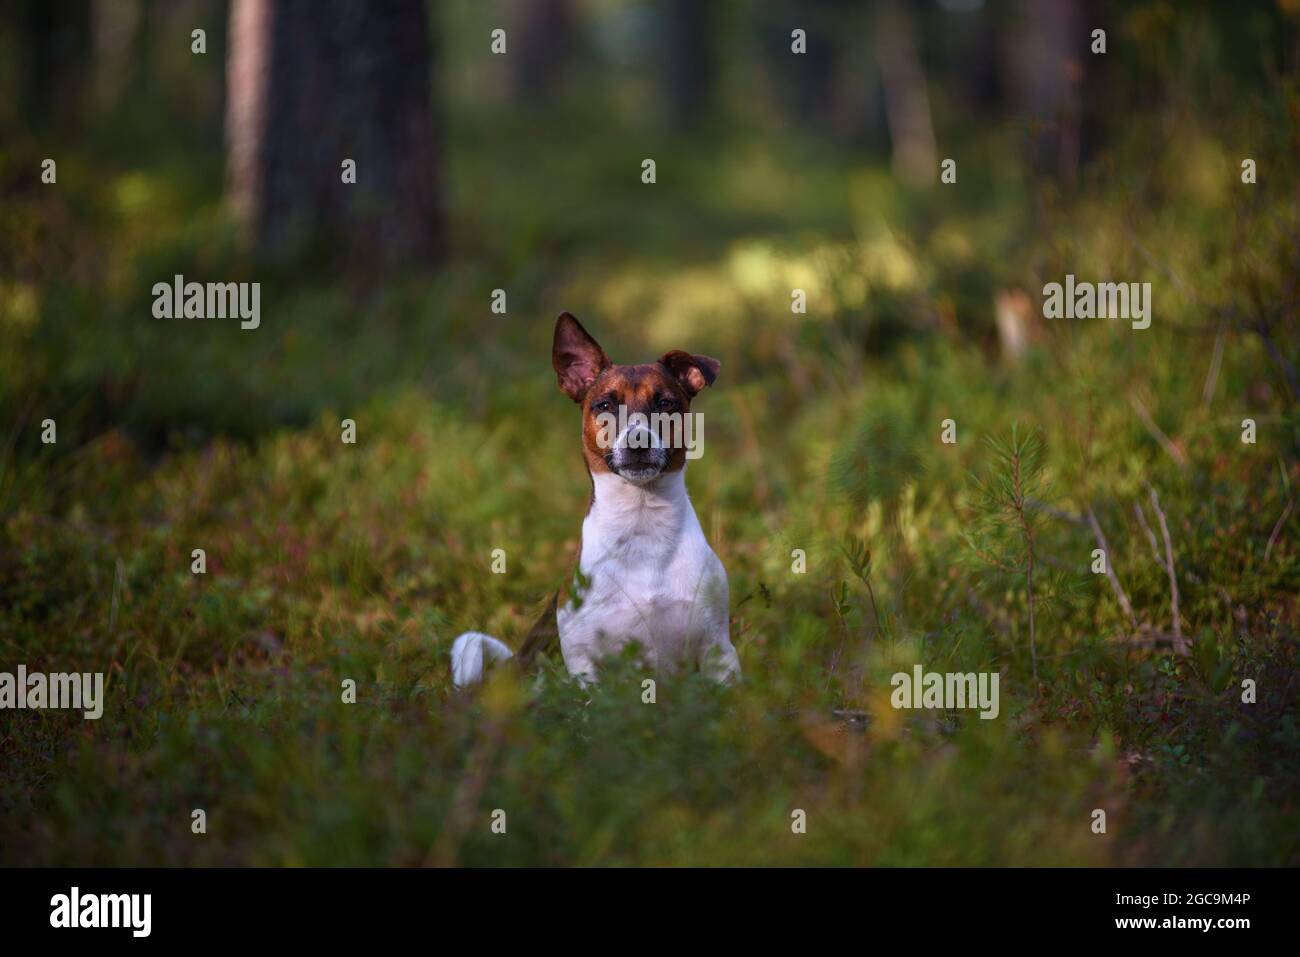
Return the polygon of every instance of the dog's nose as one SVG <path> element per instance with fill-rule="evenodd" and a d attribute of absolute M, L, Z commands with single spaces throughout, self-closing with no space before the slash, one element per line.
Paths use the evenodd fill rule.
<path fill-rule="evenodd" d="M 638 426 L 626 430 L 616 443 L 615 450 L 646 451 L 661 448 L 662 444 L 658 436 L 649 428 Z"/>

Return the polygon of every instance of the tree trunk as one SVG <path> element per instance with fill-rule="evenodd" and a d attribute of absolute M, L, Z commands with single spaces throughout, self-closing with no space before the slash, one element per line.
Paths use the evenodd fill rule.
<path fill-rule="evenodd" d="M 511 34 L 514 94 L 519 100 L 537 103 L 552 99 L 561 85 L 576 46 L 575 37 L 576 27 L 574 14 L 570 0 L 523 0 L 516 9 Z"/>
<path fill-rule="evenodd" d="M 886 0 L 879 8 L 876 19 L 876 44 L 885 98 L 892 153 L 892 168 L 896 174 L 914 186 L 931 186 L 937 181 L 938 169 L 937 150 L 925 75 L 916 40 L 916 34 L 910 13 L 899 0 Z"/>
<path fill-rule="evenodd" d="M 679 128 L 691 128 L 698 124 L 712 103 L 717 70 L 715 43 L 716 15 L 711 5 L 693 0 L 669 0 L 666 11 L 665 47 L 663 64 L 665 93 L 672 123 Z"/>
<path fill-rule="evenodd" d="M 20 9 L 26 57 L 21 100 L 23 116 L 29 128 L 44 130 L 54 127 L 73 128 L 80 119 L 92 49 L 91 11 L 88 0 L 71 0 L 57 5 L 49 0 L 27 0 Z"/>
<path fill-rule="evenodd" d="M 344 0 L 233 0 L 228 41 L 226 138 L 230 198 L 237 216 L 262 253 L 286 254 L 310 242 L 339 242 L 350 255 L 426 263 L 437 260 L 442 250 L 440 190 L 435 118 L 431 104 L 431 38 L 424 0 L 387 0 L 367 5 Z M 344 182 L 344 161 L 355 161 L 355 183 Z"/>
<path fill-rule="evenodd" d="M 1019 25 L 1009 36 L 1014 52 L 1009 62 L 1018 110 L 1029 126 L 1030 161 L 1035 170 L 1058 177 L 1067 187 L 1075 182 L 1080 156 L 1079 89 L 1084 70 L 1083 55 L 1088 51 L 1090 32 L 1082 17 L 1080 0 L 1062 0 L 1049 4 L 1021 0 Z"/>

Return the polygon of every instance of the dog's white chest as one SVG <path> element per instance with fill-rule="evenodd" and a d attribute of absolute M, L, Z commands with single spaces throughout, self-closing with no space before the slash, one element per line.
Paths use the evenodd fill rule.
<path fill-rule="evenodd" d="M 595 501 L 584 523 L 580 569 L 587 585 L 580 598 L 559 609 L 557 621 L 565 662 L 572 673 L 594 678 L 598 660 L 635 642 L 651 668 L 672 670 L 684 664 L 699 664 L 717 670 L 718 655 L 727 660 L 724 677 L 731 677 L 735 655 L 728 638 L 728 594 L 725 570 L 707 542 L 686 493 L 683 472 L 678 471 L 646 486 L 637 486 L 614 475 L 594 475 Z"/>

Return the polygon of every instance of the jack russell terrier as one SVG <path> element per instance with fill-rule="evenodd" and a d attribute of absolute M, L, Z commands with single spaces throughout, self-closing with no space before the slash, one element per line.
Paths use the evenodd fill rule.
<path fill-rule="evenodd" d="M 715 359 L 674 349 L 648 365 L 615 365 L 573 316 L 564 312 L 555 323 L 552 359 L 561 390 L 581 407 L 583 453 L 593 489 L 584 521 L 575 582 L 566 601 L 557 593 L 522 645 L 518 662 L 525 667 L 557 632 L 566 669 L 584 683 L 595 680 L 600 660 L 635 642 L 644 661 L 652 670 L 670 672 L 691 664 L 722 683 L 740 679 L 739 659 L 729 637 L 729 600 L 726 570 L 707 542 L 686 491 L 685 474 L 687 451 L 680 439 L 683 430 L 671 428 L 690 415 L 690 401 L 715 379 L 721 364 Z M 481 681 L 485 660 L 504 660 L 515 656 L 503 642 L 476 631 L 457 636 L 452 647 L 452 679 L 458 688 Z"/>

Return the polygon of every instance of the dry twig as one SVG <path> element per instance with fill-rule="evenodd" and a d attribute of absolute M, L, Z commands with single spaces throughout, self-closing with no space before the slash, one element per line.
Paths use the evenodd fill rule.
<path fill-rule="evenodd" d="M 1189 655 L 1189 647 L 1182 633 L 1179 605 L 1179 594 L 1171 542 L 1166 517 L 1160 506 L 1158 496 L 1154 488 L 1149 485 L 1148 489 L 1152 506 L 1158 518 L 1165 548 L 1166 564 L 1171 590 L 1172 624 L 1173 629 L 1174 649 L 1179 656 Z"/>
<path fill-rule="evenodd" d="M 1272 549 L 1294 507 L 1295 499 L 1291 499 L 1287 504 L 1282 514 L 1275 524 L 1268 540 L 1264 554 L 1264 561 L 1268 561 Z"/>
<path fill-rule="evenodd" d="M 1188 464 L 1187 456 L 1182 450 L 1155 422 L 1143 403 L 1135 396 L 1130 396 L 1130 404 L 1148 431 L 1181 468 L 1186 468 Z"/>
<path fill-rule="evenodd" d="M 1121 607 L 1132 628 L 1136 630 L 1137 624 L 1136 617 L 1129 599 L 1122 586 L 1114 570 L 1109 547 L 1102 530 L 1093 510 L 1090 505 L 1086 513 L 1086 518 L 1098 545 L 1102 550 L 1105 556 L 1106 575 Z"/>

